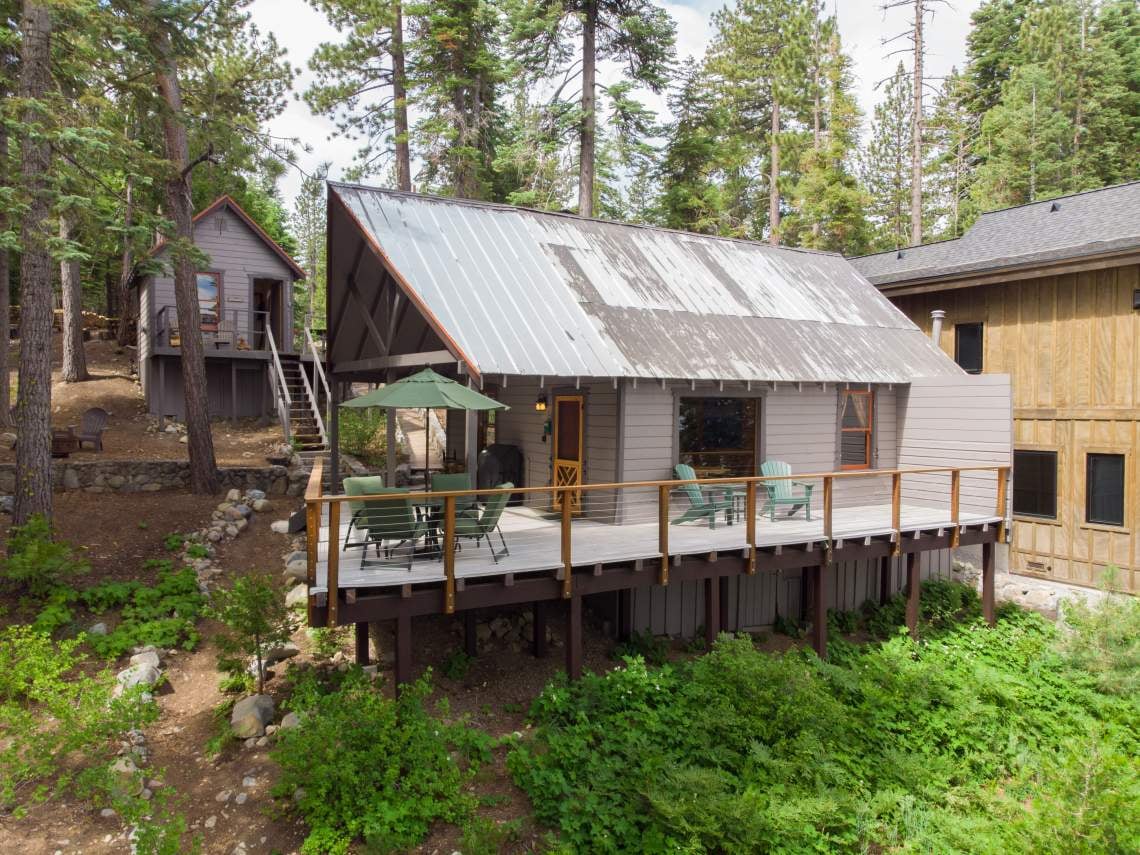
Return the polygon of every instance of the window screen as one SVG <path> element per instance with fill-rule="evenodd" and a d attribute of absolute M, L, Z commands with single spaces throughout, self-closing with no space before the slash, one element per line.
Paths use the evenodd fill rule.
<path fill-rule="evenodd" d="M 1057 497 L 1057 453 L 1049 451 L 1014 450 L 1013 491 L 1013 514 L 1056 519 L 1057 513 L 1056 503 Z"/>
<path fill-rule="evenodd" d="M 1086 522 L 1120 526 L 1124 525 L 1124 481 L 1125 461 L 1123 455 L 1115 454 L 1090 453 L 1087 457 L 1086 482 Z"/>
<path fill-rule="evenodd" d="M 981 373 L 983 369 L 983 323 L 971 323 L 969 324 L 956 324 L 955 329 L 955 360 L 959 366 L 969 373 Z"/>
<path fill-rule="evenodd" d="M 867 468 L 871 467 L 871 439 L 873 427 L 874 394 L 868 391 L 860 392 L 844 391 L 842 401 L 841 440 L 840 445 L 840 461 L 842 469 L 852 469 Z"/>

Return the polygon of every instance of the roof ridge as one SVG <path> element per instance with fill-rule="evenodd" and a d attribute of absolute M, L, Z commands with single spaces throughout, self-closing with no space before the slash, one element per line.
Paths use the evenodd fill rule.
<path fill-rule="evenodd" d="M 1000 213 L 1039 205 L 1043 205 L 1070 198 L 1115 190 L 1135 185 L 1140 185 L 1140 179 L 1128 181 L 1096 188 L 1092 188 L 1063 195 L 1050 197 L 1046 199 L 1040 199 L 999 208 L 993 208 L 980 213 L 979 218 L 992 214 Z"/>
<path fill-rule="evenodd" d="M 504 203 L 445 196 L 373 186 L 352 182 L 327 180 L 329 188 L 342 187 L 400 197 L 410 197 L 422 200 L 510 212 L 520 212 L 637 229 L 745 244 L 767 250 L 794 252 L 827 257 L 843 257 L 841 253 L 831 251 L 771 244 L 752 239 L 710 234 L 642 223 L 635 223 L 598 217 L 588 217 L 568 211 L 554 211 Z"/>

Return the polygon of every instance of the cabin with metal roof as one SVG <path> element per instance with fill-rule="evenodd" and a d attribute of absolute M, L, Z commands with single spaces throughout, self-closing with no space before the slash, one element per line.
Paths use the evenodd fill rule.
<path fill-rule="evenodd" d="M 320 393 L 300 367 L 303 355 L 311 368 L 317 358 L 307 330 L 296 330 L 293 314 L 293 283 L 305 278 L 303 269 L 229 196 L 222 196 L 194 216 L 194 245 L 204 256 L 196 274 L 200 321 L 194 331 L 180 330 L 175 305 L 174 281 L 166 241 L 160 241 L 149 253 L 160 269 L 137 282 L 139 377 L 150 414 L 163 418 L 184 418 L 180 343 L 187 334 L 202 336 L 205 358 L 210 416 L 231 419 L 274 416 L 280 420 L 287 439 L 295 439 L 301 447 L 324 448 L 325 436 Z"/>
<path fill-rule="evenodd" d="M 1008 567 L 1012 572 L 1090 586 L 1102 585 L 1110 573 L 1114 586 L 1140 593 L 1140 546 L 1136 467 L 1140 450 L 1140 182 L 1132 182 L 982 214 L 962 238 L 850 259 L 852 264 L 968 373 L 1012 376 L 1014 435 L 1013 527 Z"/>
<path fill-rule="evenodd" d="M 674 633 L 758 627 L 815 609 L 849 608 L 950 568 L 947 548 L 965 538 L 992 546 L 999 538 L 1010 438 L 1008 380 L 967 376 L 840 255 L 498 205 L 335 183 L 329 184 L 327 368 L 335 403 L 349 395 L 352 384 L 392 382 L 427 365 L 510 406 L 492 416 L 452 412 L 446 420 L 447 468 L 468 471 L 482 499 L 510 479 L 513 500 L 503 517 L 504 557 L 455 543 L 444 518 L 433 541 L 438 560 L 395 562 L 352 550 L 342 505 L 336 405 L 331 408 L 331 497 L 316 483 L 310 493 L 310 519 L 319 534 L 311 562 L 310 619 L 317 624 L 353 622 L 502 603 L 565 599 L 602 592 L 615 626 Z M 778 481 L 762 477 L 763 461 L 787 463 L 794 479 L 814 486 L 799 504 L 768 506 Z M 708 500 L 718 509 L 702 518 L 685 511 Z M 691 466 L 697 481 L 678 484 L 677 464 Z M 447 517 L 443 496 L 424 519 Z M 510 450 L 489 472 L 486 461 Z M 395 483 L 394 454 L 385 473 Z M 511 479 L 500 477 L 509 458 Z"/>

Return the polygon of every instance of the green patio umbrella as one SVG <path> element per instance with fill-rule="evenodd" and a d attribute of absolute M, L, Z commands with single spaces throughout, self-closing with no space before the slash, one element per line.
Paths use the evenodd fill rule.
<path fill-rule="evenodd" d="M 434 409 L 447 409 L 469 411 L 485 411 L 509 408 L 505 405 L 427 368 L 415 374 L 345 402 L 340 406 L 356 408 L 382 407 L 388 409 L 425 409 L 425 489 L 429 489 L 426 469 L 430 456 L 430 431 L 429 410 Z"/>

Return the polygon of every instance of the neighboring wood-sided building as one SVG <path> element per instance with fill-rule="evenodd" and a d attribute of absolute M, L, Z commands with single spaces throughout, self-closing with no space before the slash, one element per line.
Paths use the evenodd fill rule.
<path fill-rule="evenodd" d="M 311 554 L 310 618 L 316 624 L 366 621 L 498 604 L 563 599 L 575 603 L 589 594 L 620 628 L 676 633 L 754 628 L 810 613 L 819 632 L 824 608 L 852 608 L 898 590 L 906 574 L 946 572 L 953 542 L 993 543 L 1000 538 L 1004 476 L 1011 446 L 1008 380 L 966 375 L 838 255 L 516 208 L 330 183 L 329 191 L 327 367 L 335 398 L 345 395 L 348 382 L 386 382 L 428 365 L 510 405 L 491 420 L 454 412 L 448 420 L 448 454 L 472 470 L 485 447 L 513 447 L 521 458 L 522 504 L 508 509 L 503 525 L 510 554 L 497 560 L 466 546 L 447 560 L 391 568 L 342 549 L 344 517 Z M 814 483 L 810 515 L 762 515 L 763 487 L 751 513 L 741 490 L 731 525 L 674 524 L 690 499 L 671 480 L 677 463 L 689 463 L 703 479 L 755 479 L 764 460 L 781 460 Z M 331 500 L 313 494 L 310 509 L 327 527 Z M 901 474 L 912 467 L 941 467 L 937 473 Z M 332 489 L 340 492 L 336 457 Z"/>
<path fill-rule="evenodd" d="M 190 333 L 203 337 L 210 416 L 238 419 L 277 413 L 287 434 L 296 436 L 304 443 L 320 444 L 323 426 L 319 429 L 300 377 L 298 337 L 293 314 L 293 283 L 304 278 L 303 270 L 230 196 L 223 196 L 194 216 L 194 245 L 205 256 L 196 274 L 200 321 L 195 331 L 180 330 L 175 305 L 174 281 L 165 240 L 152 249 L 151 257 L 164 265 L 161 272 L 143 277 L 138 283 L 138 315 L 139 377 L 151 415 L 180 419 L 184 417 L 181 363 L 181 340 Z"/>
<path fill-rule="evenodd" d="M 983 214 L 962 238 L 853 259 L 852 264 L 928 334 L 939 323 L 938 343 L 964 370 L 977 374 L 999 373 L 1012 376 L 1014 432 L 1013 529 L 1009 562 L 1011 571 L 1085 585 L 1099 585 L 1108 566 L 1119 568 L 1116 585 L 1140 594 L 1140 547 L 1137 475 L 1140 447 L 1140 181 Z"/>

